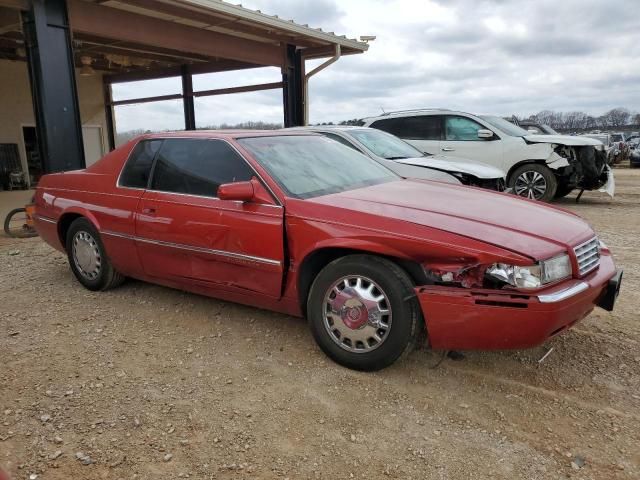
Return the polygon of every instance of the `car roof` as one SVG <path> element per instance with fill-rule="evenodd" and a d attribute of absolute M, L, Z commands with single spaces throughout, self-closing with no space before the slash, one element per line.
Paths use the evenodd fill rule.
<path fill-rule="evenodd" d="M 344 125 L 318 125 L 314 126 L 290 127 L 282 130 L 286 131 L 311 132 L 324 130 L 331 131 L 350 131 L 362 129 L 369 130 L 376 130 L 369 127 L 362 126 Z"/>
<path fill-rule="evenodd" d="M 452 114 L 475 115 L 472 113 L 459 111 L 442 108 L 422 108 L 420 109 L 414 109 L 402 110 L 386 112 L 380 115 L 363 118 L 363 121 L 367 121 L 378 120 L 388 118 L 393 118 L 409 116 L 416 116 L 424 114 L 436 114 L 441 113 Z"/>
<path fill-rule="evenodd" d="M 255 137 L 310 135 L 314 132 L 298 130 L 297 132 L 292 129 L 262 130 L 234 129 L 236 130 L 207 130 L 185 131 L 173 131 L 144 134 L 137 138 L 153 139 L 174 138 L 212 138 L 231 139 Z"/>

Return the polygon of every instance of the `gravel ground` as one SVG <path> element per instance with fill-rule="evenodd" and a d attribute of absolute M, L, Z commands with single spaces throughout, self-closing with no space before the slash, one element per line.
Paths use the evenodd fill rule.
<path fill-rule="evenodd" d="M 350 371 L 333 364 L 315 346 L 303 320 L 133 281 L 106 293 L 87 292 L 72 277 L 64 256 L 35 239 L 13 240 L 0 235 L 0 464 L 16 479 L 284 478 L 547 479 L 640 479 L 640 339 L 639 306 L 640 170 L 617 170 L 618 196 L 613 200 L 600 193 L 586 193 L 578 206 L 569 197 L 559 204 L 588 218 L 626 272 L 621 297 L 614 313 L 597 310 L 574 329 L 534 350 L 502 352 L 466 352 L 463 360 L 447 359 L 435 369 L 441 353 L 422 349 L 387 370 L 371 374 Z M 549 346 L 555 349 L 542 365 L 537 362 Z"/>

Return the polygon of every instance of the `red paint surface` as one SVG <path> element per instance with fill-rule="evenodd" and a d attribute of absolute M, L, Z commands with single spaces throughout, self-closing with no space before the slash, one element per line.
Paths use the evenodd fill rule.
<path fill-rule="evenodd" d="M 474 265 L 500 262 L 523 265 L 572 251 L 572 247 L 595 236 L 587 222 L 570 212 L 505 194 L 432 182 L 403 180 L 305 200 L 289 198 L 235 139 L 243 136 L 274 135 L 273 132 L 179 132 L 176 137 L 221 138 L 234 145 L 254 167 L 264 181 L 252 180 L 257 202 L 242 202 L 117 187 L 117 177 L 138 138 L 114 151 L 86 170 L 43 176 L 36 191 L 36 227 L 42 238 L 54 247 L 64 251 L 57 226 L 71 215 L 86 216 L 99 231 L 110 259 L 119 271 L 130 277 L 219 298 L 301 316 L 303 308 L 298 290 L 300 269 L 307 257 L 320 249 L 339 248 L 384 255 L 422 265 Z M 610 255 L 603 254 L 601 268 L 587 276 L 590 289 L 566 302 L 543 305 L 528 291 L 525 308 L 477 304 L 478 295 L 508 304 L 511 299 L 504 290 L 495 291 L 421 286 L 416 287 L 433 347 L 440 348 L 520 348 L 540 344 L 553 332 L 578 321 L 591 311 L 607 280 L 615 273 Z M 542 290 L 546 292 L 564 288 L 577 281 L 577 276 Z M 168 243 L 189 246 L 192 250 L 171 248 Z M 271 260 L 261 262 L 232 255 Z M 140 237 L 157 243 L 135 240 Z M 140 138 L 171 136 L 149 135 Z"/>

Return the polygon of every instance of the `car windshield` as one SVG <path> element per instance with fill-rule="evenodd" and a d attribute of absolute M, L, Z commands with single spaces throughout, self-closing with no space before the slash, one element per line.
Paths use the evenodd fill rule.
<path fill-rule="evenodd" d="M 320 135 L 303 135 L 287 136 L 283 135 L 245 138 L 238 139 L 239 143 L 247 149 L 289 196 L 303 199 L 350 190 L 400 179 L 395 173 L 366 156 L 340 143 Z"/>
<path fill-rule="evenodd" d="M 623 141 L 623 137 L 622 134 L 613 134 L 612 133 L 611 138 L 613 142 L 618 142 Z"/>
<path fill-rule="evenodd" d="M 556 131 L 553 128 L 546 124 L 542 124 L 544 125 L 541 125 L 543 129 L 547 134 L 552 134 L 557 135 L 560 133 Z"/>
<path fill-rule="evenodd" d="M 479 117 L 491 125 L 499 129 L 506 134 L 510 136 L 521 137 L 529 135 L 529 132 L 523 129 L 500 117 L 494 116 L 485 115 Z"/>
<path fill-rule="evenodd" d="M 354 129 L 345 133 L 353 137 L 376 155 L 386 159 L 400 159 L 421 157 L 425 155 L 414 147 L 398 138 L 392 135 L 382 131 L 374 129 Z"/>

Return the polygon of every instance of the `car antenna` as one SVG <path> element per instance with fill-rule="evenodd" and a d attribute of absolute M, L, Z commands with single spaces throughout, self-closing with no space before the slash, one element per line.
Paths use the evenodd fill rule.
<path fill-rule="evenodd" d="M 381 105 L 380 107 L 383 113 L 383 115 L 386 115 L 387 113 Z"/>

